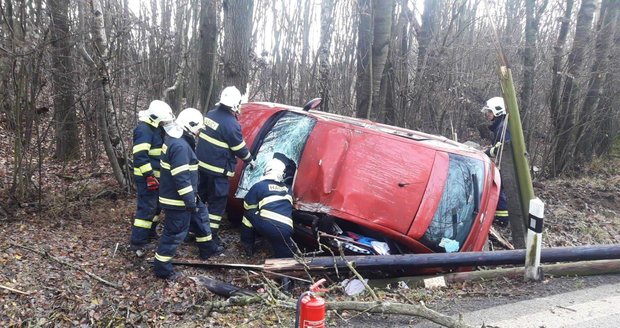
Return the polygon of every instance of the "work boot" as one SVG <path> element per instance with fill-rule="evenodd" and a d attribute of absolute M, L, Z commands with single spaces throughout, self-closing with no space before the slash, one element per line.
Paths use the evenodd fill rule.
<path fill-rule="evenodd" d="M 184 276 L 183 274 L 179 272 L 173 271 L 171 274 L 165 277 L 157 276 L 156 277 L 167 281 L 168 282 L 175 282 L 183 278 Z"/>
<path fill-rule="evenodd" d="M 188 232 L 184 240 L 185 243 L 188 243 L 195 242 L 196 238 L 195 234 L 190 232 Z"/>
<path fill-rule="evenodd" d="M 498 226 L 504 228 L 508 226 L 509 222 L 508 218 L 506 217 L 495 217 L 493 223 Z"/>
<path fill-rule="evenodd" d="M 143 258 L 147 251 L 146 246 L 147 245 L 142 245 L 130 244 L 130 246 L 129 248 L 131 252 L 135 254 L 138 258 Z"/>
<path fill-rule="evenodd" d="M 224 251 L 225 250 L 223 246 L 214 244 L 214 246 L 211 250 L 207 251 L 200 251 L 200 258 L 203 260 L 207 260 L 215 256 L 222 254 Z"/>
<path fill-rule="evenodd" d="M 252 244 L 242 242 L 241 244 L 245 254 L 248 257 L 252 257 L 254 253 L 254 248 Z"/>

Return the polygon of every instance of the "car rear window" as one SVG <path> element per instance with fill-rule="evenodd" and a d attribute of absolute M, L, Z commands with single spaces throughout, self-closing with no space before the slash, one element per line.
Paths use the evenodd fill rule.
<path fill-rule="evenodd" d="M 278 152 L 283 154 L 294 161 L 297 166 L 299 166 L 299 161 L 308 137 L 316 123 L 316 119 L 302 114 L 286 111 L 283 115 L 281 112 L 274 114 L 279 116 L 278 120 L 268 132 L 259 134 L 265 137 L 257 142 L 261 143 L 255 156 L 257 167 L 253 170 L 244 169 L 236 192 L 234 197 L 243 198 L 252 186 L 260 180 L 267 162 L 272 158 L 274 153 Z"/>
<path fill-rule="evenodd" d="M 449 171 L 440 203 L 431 223 L 421 241 L 428 247 L 437 252 L 458 252 L 469 235 L 474 221 L 479 211 L 479 206 L 481 197 L 484 168 L 483 161 L 455 154 L 449 154 Z"/>

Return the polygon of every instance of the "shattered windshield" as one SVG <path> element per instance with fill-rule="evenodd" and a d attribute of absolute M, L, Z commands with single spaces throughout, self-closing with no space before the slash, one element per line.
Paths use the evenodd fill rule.
<path fill-rule="evenodd" d="M 272 158 L 274 153 L 278 152 L 283 154 L 294 161 L 297 166 L 308 137 L 317 120 L 305 115 L 287 111 L 278 120 L 271 129 L 260 142 L 262 142 L 258 151 L 255 155 L 256 167 L 254 170 L 244 169 L 236 192 L 234 197 L 243 198 L 251 187 L 260 180 L 267 162 Z"/>
<path fill-rule="evenodd" d="M 484 163 L 479 160 L 455 154 L 449 154 L 449 164 L 448 175 L 440 203 L 431 223 L 421 240 L 425 245 L 437 252 L 458 252 L 468 236 L 474 221 L 479 211 L 479 205 L 482 189 L 482 179 L 484 172 Z"/>

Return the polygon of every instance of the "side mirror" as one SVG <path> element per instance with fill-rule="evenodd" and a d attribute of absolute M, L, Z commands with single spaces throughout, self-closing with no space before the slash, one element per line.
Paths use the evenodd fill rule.
<path fill-rule="evenodd" d="M 314 98 L 306 103 L 303 108 L 303 111 L 309 111 L 310 109 L 314 109 L 320 106 L 322 99 L 320 98 Z"/>

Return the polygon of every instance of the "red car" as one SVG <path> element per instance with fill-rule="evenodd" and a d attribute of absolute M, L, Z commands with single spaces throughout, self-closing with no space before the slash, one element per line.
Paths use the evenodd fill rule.
<path fill-rule="evenodd" d="M 308 109 L 320 99 L 302 108 L 272 103 L 248 103 L 243 105 L 239 120 L 247 143 L 256 159 L 257 169 L 249 170 L 239 160 L 232 186 L 229 213 L 233 221 L 239 220 L 242 212 L 242 198 L 262 174 L 265 163 L 277 152 L 284 154 L 295 162 L 297 169 L 293 179 L 295 240 L 307 246 L 318 245 L 316 241 L 332 246 L 342 245 L 352 253 L 367 254 L 390 254 L 467 251 L 480 251 L 485 246 L 498 199 L 500 182 L 499 171 L 484 153 L 446 138 L 364 120 Z"/>

